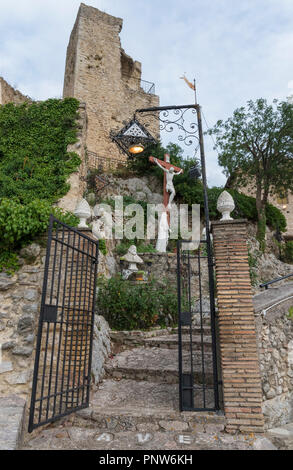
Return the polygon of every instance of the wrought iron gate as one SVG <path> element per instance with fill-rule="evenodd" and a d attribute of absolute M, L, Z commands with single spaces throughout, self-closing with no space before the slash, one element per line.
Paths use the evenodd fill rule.
<path fill-rule="evenodd" d="M 29 432 L 38 427 L 54 421 L 71 413 L 89 406 L 89 398 L 91 375 L 91 363 L 94 323 L 94 311 L 98 257 L 98 243 L 85 235 L 59 221 L 52 216 L 50 220 L 42 297 L 37 342 L 29 423 Z"/>
<path fill-rule="evenodd" d="M 178 241 L 177 251 L 178 299 L 179 323 L 178 327 L 179 341 L 179 394 L 181 411 L 219 411 L 218 375 L 217 366 L 215 316 L 215 305 L 213 289 L 210 283 L 210 271 L 213 267 L 210 263 L 210 258 L 208 254 L 206 241 L 201 241 L 198 247 L 192 246 L 192 242 Z"/>

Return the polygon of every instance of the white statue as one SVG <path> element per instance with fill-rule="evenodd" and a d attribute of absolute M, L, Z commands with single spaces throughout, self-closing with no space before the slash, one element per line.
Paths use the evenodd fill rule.
<path fill-rule="evenodd" d="M 171 209 L 171 205 L 174 199 L 176 194 L 174 186 L 173 181 L 174 176 L 177 176 L 184 172 L 183 171 L 182 169 L 178 172 L 176 173 L 174 168 L 172 167 L 169 169 L 164 168 L 159 162 L 157 158 L 155 158 L 154 161 L 166 174 L 166 191 L 170 194 L 168 207 L 169 211 Z"/>
<path fill-rule="evenodd" d="M 75 210 L 74 213 L 80 220 L 80 222 L 78 226 L 79 229 L 87 229 L 89 228 L 87 224 L 86 225 L 86 220 L 91 217 L 91 211 L 90 207 L 88 203 L 85 199 L 82 199 L 77 205 Z"/>
<path fill-rule="evenodd" d="M 156 248 L 157 251 L 162 253 L 166 253 L 169 238 L 170 228 L 169 226 L 167 212 L 163 212 L 159 222 L 158 238 Z"/>
<path fill-rule="evenodd" d="M 128 279 L 132 273 L 137 272 L 138 270 L 137 264 L 143 264 L 143 260 L 139 257 L 137 253 L 137 249 L 135 245 L 134 245 L 129 248 L 127 254 L 123 257 L 120 259 L 129 263 L 129 265 L 128 269 L 123 271 L 123 277 L 124 279 Z"/>
<path fill-rule="evenodd" d="M 103 239 L 107 240 L 112 239 L 112 229 L 113 223 L 112 214 L 103 207 L 99 207 L 99 205 L 97 205 L 94 209 L 94 216 L 95 216 L 93 224 L 92 232 L 94 236 L 98 239 Z"/>
<path fill-rule="evenodd" d="M 235 204 L 233 198 L 227 191 L 223 191 L 219 197 L 217 204 L 217 210 L 222 214 L 222 218 L 221 221 L 229 220 L 233 220 L 233 219 L 230 214 L 235 208 Z"/>

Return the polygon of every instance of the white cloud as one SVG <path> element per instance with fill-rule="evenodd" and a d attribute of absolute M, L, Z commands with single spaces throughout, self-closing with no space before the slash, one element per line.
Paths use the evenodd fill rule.
<path fill-rule="evenodd" d="M 124 18 L 124 27 L 121 34 L 122 44 L 127 53 L 143 63 L 143 75 L 146 80 L 155 81 L 162 105 L 191 103 L 195 95 L 179 78 L 185 71 L 189 79 L 197 78 L 199 100 L 211 126 L 220 118 L 227 118 L 235 108 L 245 104 L 247 100 L 263 96 L 270 100 L 276 97 L 283 99 L 288 95 L 288 82 L 293 80 L 292 52 L 293 48 L 293 1 L 289 0 L 246 0 L 239 2 L 232 0 L 187 0 L 183 2 L 171 0 L 84 0 L 87 4 L 97 7 L 111 14 Z M 70 33 L 73 26 L 80 0 L 0 0 L 0 72 L 12 85 L 16 84 L 21 91 L 37 99 L 41 99 L 62 94 L 66 49 Z M 217 157 L 209 137 L 206 137 L 208 175 L 211 184 L 223 184 L 225 179 L 217 165 Z"/>

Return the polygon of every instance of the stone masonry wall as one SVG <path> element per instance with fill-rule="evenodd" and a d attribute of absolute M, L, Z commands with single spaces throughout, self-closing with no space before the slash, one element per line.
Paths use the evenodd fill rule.
<path fill-rule="evenodd" d="M 254 297 L 254 302 L 258 340 L 262 386 L 263 402 L 263 410 L 266 428 L 271 428 L 281 426 L 293 421 L 293 321 L 289 314 L 289 310 L 293 305 L 293 285 L 291 282 L 286 286 L 270 289 Z"/>
<path fill-rule="evenodd" d="M 86 144 L 87 134 L 87 112 L 85 103 L 80 103 L 79 110 L 78 108 L 79 117 L 77 124 L 78 133 L 77 134 L 78 141 L 74 144 L 68 146 L 67 151 L 77 153 L 81 160 L 81 164 L 78 171 L 70 175 L 68 182 L 70 185 L 70 190 L 62 199 L 58 201 L 58 206 L 69 211 L 74 212 L 78 202 L 83 198 L 83 194 L 86 188 L 86 179 L 88 167 L 87 166 Z"/>
<path fill-rule="evenodd" d="M 33 353 L 35 341 L 36 328 L 40 305 L 43 276 L 45 249 L 41 249 L 35 261 L 32 265 L 24 264 L 16 274 L 12 277 L 2 273 L 0 275 L 0 343 L 2 346 L 2 363 L 0 360 L 0 396 L 7 396 L 11 394 L 16 394 L 26 398 L 30 390 L 33 370 Z"/>
<path fill-rule="evenodd" d="M 11 102 L 18 104 L 20 104 L 27 101 L 31 101 L 31 99 L 12 87 L 1 77 L 0 78 L 0 105 L 5 105 Z"/>
<path fill-rule="evenodd" d="M 135 109 L 158 106 L 160 101 L 157 96 L 145 93 L 140 86 L 141 70 L 141 64 L 131 59 L 122 49 L 119 34 L 122 28 L 123 20 L 99 11 L 98 9 L 81 4 L 68 46 L 66 64 L 64 84 L 64 97 L 74 97 L 87 104 L 88 124 L 87 146 L 89 151 L 95 153 L 104 158 L 122 159 L 116 144 L 111 142 L 110 131 L 119 131 L 133 116 Z M 148 130 L 158 135 L 157 123 L 154 128 Z"/>
<path fill-rule="evenodd" d="M 19 271 L 11 277 L 4 273 L 0 273 L 0 390 L 0 397 L 16 395 L 28 400 L 31 392 L 35 350 L 36 346 L 36 337 L 39 319 L 44 272 L 46 248 L 41 248 L 38 244 L 33 244 L 34 261 L 29 264 L 23 258 L 19 259 L 22 265 Z M 104 375 L 104 363 L 111 351 L 110 333 L 108 324 L 102 317 L 96 316 L 94 329 L 92 371 L 94 382 L 98 383 Z M 24 249 L 32 253 L 32 247 Z M 99 271 L 103 268 L 101 264 Z"/>

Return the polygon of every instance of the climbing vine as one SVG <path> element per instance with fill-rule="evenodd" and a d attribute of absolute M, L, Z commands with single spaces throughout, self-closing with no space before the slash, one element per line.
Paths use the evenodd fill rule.
<path fill-rule="evenodd" d="M 63 100 L 53 99 L 38 103 L 26 103 L 19 105 L 11 103 L 0 107 L 0 272 L 5 270 L 9 273 L 17 269 L 17 250 L 29 242 L 36 236 L 47 230 L 50 212 L 69 225 L 76 225 L 77 219 L 73 214 L 64 212 L 60 209 L 52 207 L 52 204 L 65 195 L 69 189 L 67 181 L 71 173 L 77 170 L 80 164 L 80 160 L 77 154 L 72 152 L 67 152 L 68 145 L 77 142 L 77 122 L 79 102 L 75 99 L 67 98 Z"/>

